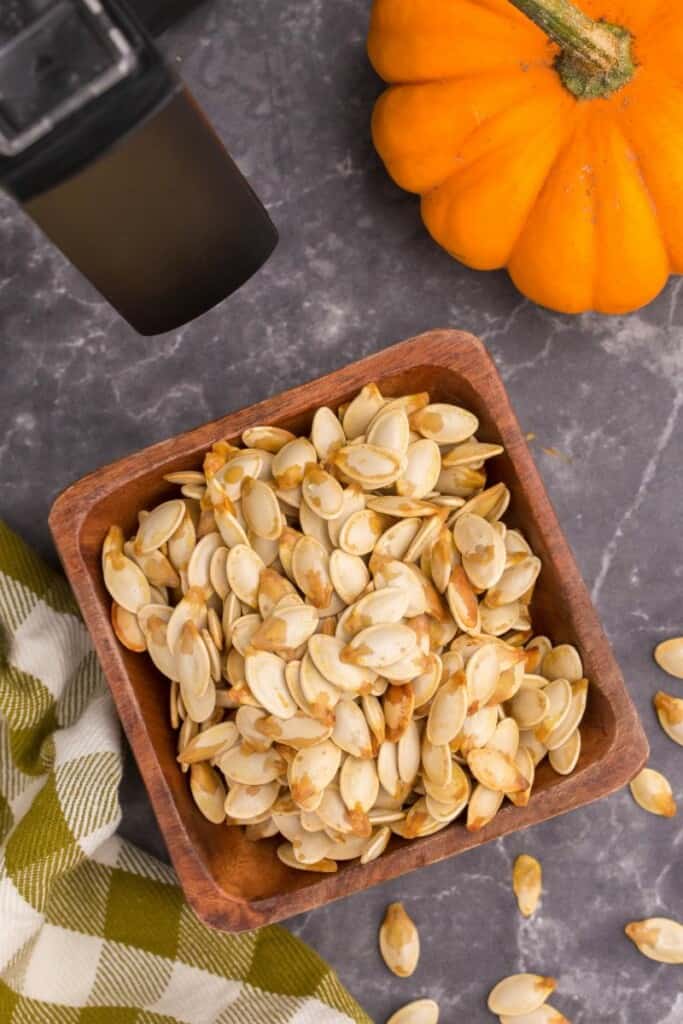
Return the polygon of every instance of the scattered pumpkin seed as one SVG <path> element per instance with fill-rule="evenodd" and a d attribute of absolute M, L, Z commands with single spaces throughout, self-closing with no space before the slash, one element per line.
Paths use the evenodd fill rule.
<path fill-rule="evenodd" d="M 401 978 L 411 977 L 417 967 L 420 954 L 420 945 L 419 934 L 414 923 L 407 913 L 402 903 L 394 902 L 389 905 L 379 932 L 379 945 L 384 962 L 392 973 Z"/>
<path fill-rule="evenodd" d="M 652 918 L 641 921 L 628 923 L 625 927 L 626 934 L 644 956 L 656 961 L 669 964 L 683 964 L 683 925 L 673 920 L 665 918 Z"/>
<path fill-rule="evenodd" d="M 438 1024 L 439 1018 L 439 1008 L 437 1003 L 430 999 L 419 999 L 403 1006 L 390 1017 L 386 1024 Z"/>
<path fill-rule="evenodd" d="M 532 974 L 522 973 L 507 977 L 500 981 L 491 991 L 488 998 L 488 1007 L 491 1012 L 500 1016 L 508 1016 L 516 1018 L 532 1013 L 545 1003 L 547 999 L 555 989 L 557 984 L 554 978 Z"/>
<path fill-rule="evenodd" d="M 568 1020 L 562 1013 L 546 1003 L 530 1013 L 516 1016 L 502 1015 L 500 1018 L 500 1024 L 571 1024 Z"/>
<path fill-rule="evenodd" d="M 532 916 L 536 909 L 540 899 L 542 887 L 542 869 L 538 859 L 522 853 L 516 860 L 513 869 L 513 888 L 518 904 L 520 912 L 526 917 Z"/>
<path fill-rule="evenodd" d="M 677 698 L 660 691 L 654 696 L 654 703 L 660 724 L 668 736 L 675 742 L 683 746 L 683 699 Z"/>
<path fill-rule="evenodd" d="M 645 768 L 630 782 L 630 790 L 635 801 L 645 810 L 653 814 L 666 817 L 672 817 L 676 815 L 677 811 L 676 803 L 669 782 L 661 773 L 649 768 Z"/>
<path fill-rule="evenodd" d="M 683 680 L 683 637 L 675 637 L 662 642 L 655 647 L 654 656 L 655 660 L 659 666 L 661 668 L 670 675 Z"/>

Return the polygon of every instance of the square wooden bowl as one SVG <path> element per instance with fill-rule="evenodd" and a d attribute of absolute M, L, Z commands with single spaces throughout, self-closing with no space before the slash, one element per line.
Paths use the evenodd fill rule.
<path fill-rule="evenodd" d="M 228 931 L 252 928 L 302 912 L 584 805 L 623 786 L 640 770 L 648 755 L 647 741 L 626 688 L 493 363 L 479 339 L 461 332 L 440 329 L 418 336 L 316 380 L 134 454 L 85 477 L 60 495 L 51 510 L 50 526 L 65 569 L 81 607 L 183 889 L 198 915 L 209 924 Z M 545 762 L 538 771 L 532 800 L 525 809 L 506 804 L 486 829 L 470 835 L 459 820 L 434 836 L 410 842 L 394 837 L 384 855 L 366 866 L 344 862 L 336 875 L 322 875 L 289 869 L 276 858 L 277 839 L 250 844 L 239 829 L 216 826 L 204 819 L 192 801 L 187 780 L 176 763 L 175 738 L 168 720 L 168 683 L 146 658 L 121 648 L 110 626 L 110 601 L 101 577 L 100 548 L 109 524 L 120 523 L 126 532 L 134 532 L 137 511 L 165 499 L 171 490 L 161 477 L 169 471 L 201 466 L 204 451 L 218 438 L 237 439 L 245 428 L 258 423 L 281 425 L 298 432 L 308 431 L 314 409 L 323 404 L 336 408 L 369 381 L 376 381 L 387 396 L 427 389 L 434 400 L 462 403 L 480 417 L 480 439 L 505 445 L 505 454 L 490 463 L 490 482 L 505 481 L 513 495 L 507 522 L 522 527 L 544 565 L 532 604 L 535 630 L 578 647 L 591 685 L 580 762 L 571 777 L 558 777 Z"/>

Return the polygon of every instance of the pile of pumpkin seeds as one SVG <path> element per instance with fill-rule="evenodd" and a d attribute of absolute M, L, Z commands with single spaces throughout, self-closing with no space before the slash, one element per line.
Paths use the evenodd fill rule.
<path fill-rule="evenodd" d="M 112 626 L 124 647 L 147 654 L 169 681 L 170 720 L 178 735 L 178 759 L 198 808 L 212 822 L 244 827 L 252 841 L 282 835 L 277 856 L 290 867 L 331 873 L 342 859 L 369 862 L 383 853 L 393 833 L 407 839 L 432 835 L 464 814 L 469 831 L 485 828 L 507 798 L 520 807 L 530 800 L 537 764 L 547 756 L 554 771 L 569 775 L 579 759 L 588 685 L 577 650 L 533 633 L 530 606 L 541 563 L 520 530 L 507 528 L 503 519 L 511 496 L 504 482 L 487 486 L 487 465 L 504 449 L 477 439 L 478 418 L 454 404 L 432 403 L 427 392 L 388 398 L 372 383 L 338 410 L 317 408 L 308 437 L 267 425 L 246 428 L 239 444 L 219 440 L 206 454 L 201 472 L 190 468 L 165 475 L 180 495 L 139 514 L 137 533 L 126 541 L 120 527 L 111 526 L 102 548 L 104 581 L 112 598 Z"/>

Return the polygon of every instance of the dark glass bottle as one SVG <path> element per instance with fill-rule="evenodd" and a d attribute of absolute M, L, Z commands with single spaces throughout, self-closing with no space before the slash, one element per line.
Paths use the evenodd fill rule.
<path fill-rule="evenodd" d="M 117 0 L 4 0 L 0 7 L 0 181 L 51 239 L 140 333 L 150 335 L 175 328 L 207 310 L 239 287 L 267 258 L 277 242 L 277 232 L 263 207 L 184 86 L 166 64 L 138 20 Z"/>

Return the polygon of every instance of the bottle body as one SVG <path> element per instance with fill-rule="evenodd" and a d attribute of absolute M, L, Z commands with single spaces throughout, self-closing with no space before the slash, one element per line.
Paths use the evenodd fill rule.
<path fill-rule="evenodd" d="M 24 203 L 27 213 L 139 333 L 151 335 L 174 329 L 211 308 L 241 286 L 267 259 L 277 242 L 277 234 L 269 216 L 187 91 L 182 88 L 124 139 L 82 170 Z"/>
<path fill-rule="evenodd" d="M 167 65 L 144 30 L 121 0 L 107 0 L 100 6 L 81 0 L 41 0 L 38 13 L 34 0 L 14 0 L 25 14 L 14 45 L 0 51 L 0 81 L 12 81 L 12 90 L 0 95 L 0 181 L 48 236 L 134 328 L 147 335 L 170 330 L 201 314 L 237 289 L 270 256 L 278 235 L 267 213 L 189 93 Z M 5 50 L 10 54 L 13 64 L 2 67 Z M 71 95 L 64 83 L 78 82 Z"/>

